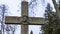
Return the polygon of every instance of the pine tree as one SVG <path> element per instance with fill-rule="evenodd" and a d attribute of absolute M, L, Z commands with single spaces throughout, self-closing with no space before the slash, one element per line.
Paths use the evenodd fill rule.
<path fill-rule="evenodd" d="M 30 34 L 33 34 L 33 31 L 31 30 Z"/>
<path fill-rule="evenodd" d="M 41 29 L 42 29 L 43 33 L 44 34 L 56 34 L 56 24 L 57 20 L 56 22 L 57 18 L 56 17 L 56 13 L 52 11 L 52 8 L 49 3 L 48 3 L 46 8 L 44 16 L 45 16 L 45 22 Z"/>

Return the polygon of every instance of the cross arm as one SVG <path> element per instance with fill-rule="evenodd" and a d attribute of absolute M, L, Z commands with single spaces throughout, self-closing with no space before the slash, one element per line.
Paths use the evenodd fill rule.
<path fill-rule="evenodd" d="M 29 18 L 28 22 L 33 25 L 43 25 L 44 23 L 44 18 L 40 17 L 36 18 L 38 17 L 29 17 Z"/>
<path fill-rule="evenodd" d="M 18 25 L 21 21 L 21 17 L 11 16 L 6 16 L 5 19 L 5 23 L 8 24 L 17 24 L 18 22 Z"/>
<path fill-rule="evenodd" d="M 12 16 L 6 16 L 5 19 L 5 23 L 8 24 L 25 24 L 20 22 L 22 22 L 22 17 L 18 17 Z M 34 17 L 29 17 L 28 19 L 28 23 L 26 24 L 31 25 L 40 25 L 44 24 L 44 18 L 40 18 Z"/>

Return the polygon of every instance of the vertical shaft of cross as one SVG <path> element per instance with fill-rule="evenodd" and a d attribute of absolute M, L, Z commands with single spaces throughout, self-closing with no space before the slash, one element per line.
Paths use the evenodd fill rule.
<path fill-rule="evenodd" d="M 21 34 L 28 34 L 28 25 L 21 25 Z"/>
<path fill-rule="evenodd" d="M 25 16 L 23 15 L 28 16 L 28 2 L 24 1 L 22 1 L 21 6 L 21 15 L 23 16 Z"/>
<path fill-rule="evenodd" d="M 22 12 L 21 14 L 23 18 L 23 16 L 28 16 L 28 2 L 24 1 L 22 3 L 22 9 L 21 7 Z M 21 25 L 21 34 L 28 34 L 28 25 Z"/>

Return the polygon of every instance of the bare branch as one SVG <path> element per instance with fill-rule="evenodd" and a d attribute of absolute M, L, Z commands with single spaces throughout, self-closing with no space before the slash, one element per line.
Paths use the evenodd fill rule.
<path fill-rule="evenodd" d="M 58 4 L 57 6 L 56 0 L 52 0 L 53 3 L 55 8 L 57 17 L 60 18 L 59 14 L 60 12 L 59 11 Z"/>

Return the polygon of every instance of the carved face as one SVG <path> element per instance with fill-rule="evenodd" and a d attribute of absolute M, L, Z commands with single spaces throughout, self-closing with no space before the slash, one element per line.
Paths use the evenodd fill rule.
<path fill-rule="evenodd" d="M 27 16 L 23 16 L 22 20 L 23 19 L 22 21 L 25 22 L 29 19 L 28 18 Z"/>

